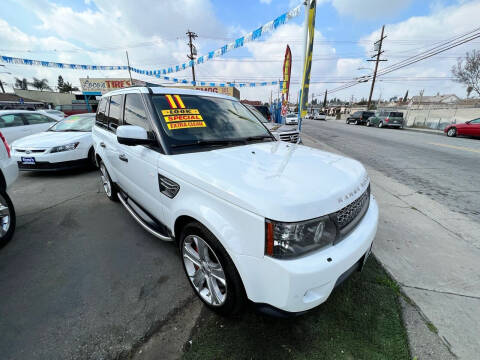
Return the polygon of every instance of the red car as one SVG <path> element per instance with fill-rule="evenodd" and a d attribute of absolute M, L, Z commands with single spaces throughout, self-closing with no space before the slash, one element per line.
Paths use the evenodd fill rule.
<path fill-rule="evenodd" d="M 443 131 L 450 137 L 454 137 L 458 135 L 480 137 L 480 118 L 472 120 L 465 122 L 467 123 L 454 124 L 447 126 Z"/>

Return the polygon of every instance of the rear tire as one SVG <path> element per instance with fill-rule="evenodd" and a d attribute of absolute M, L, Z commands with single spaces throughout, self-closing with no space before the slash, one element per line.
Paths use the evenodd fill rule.
<path fill-rule="evenodd" d="M 456 137 L 457 133 L 457 131 L 455 127 L 450 128 L 447 132 L 447 136 L 450 137 Z"/>
<path fill-rule="evenodd" d="M 369 120 L 367 120 L 366 125 L 368 127 L 372 126 L 371 125 Z"/>
<path fill-rule="evenodd" d="M 378 124 L 378 128 L 382 128 L 383 126 L 383 122 L 379 122 Z"/>
<path fill-rule="evenodd" d="M 16 216 L 14 207 L 12 202 L 5 190 L 0 190 L 0 249 L 4 246 L 10 241 L 13 236 L 15 230 L 16 224 Z"/>
<path fill-rule="evenodd" d="M 101 174 L 101 179 L 104 190 L 106 195 L 111 201 L 115 201 L 115 202 L 119 201 L 118 197 L 118 193 L 117 189 L 115 185 L 112 181 L 103 161 L 100 161 L 99 165 Z"/>
<path fill-rule="evenodd" d="M 241 311 L 245 304 L 246 300 L 246 296 L 242 281 L 231 259 L 226 251 L 213 234 L 206 228 L 198 222 L 193 222 L 186 225 L 181 233 L 179 244 L 184 270 L 191 286 L 196 294 L 208 308 L 217 313 L 224 316 L 231 316 Z"/>

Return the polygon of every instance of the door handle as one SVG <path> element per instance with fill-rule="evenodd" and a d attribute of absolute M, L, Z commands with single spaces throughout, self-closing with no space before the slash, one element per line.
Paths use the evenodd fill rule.
<path fill-rule="evenodd" d="M 128 162 L 128 159 L 126 155 L 124 154 L 120 154 L 119 157 L 120 160 L 126 162 Z"/>
<path fill-rule="evenodd" d="M 106 148 L 106 146 L 104 142 L 100 142 L 100 144 L 99 144 L 102 148 Z"/>

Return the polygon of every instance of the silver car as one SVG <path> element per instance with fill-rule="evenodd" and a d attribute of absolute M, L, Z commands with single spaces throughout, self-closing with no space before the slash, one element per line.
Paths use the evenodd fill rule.
<path fill-rule="evenodd" d="M 274 136 L 278 140 L 294 143 L 300 142 L 300 136 L 299 131 L 297 125 L 287 125 L 269 122 L 263 115 L 262 113 L 257 110 L 254 106 L 248 104 L 244 104 L 267 128 Z"/>

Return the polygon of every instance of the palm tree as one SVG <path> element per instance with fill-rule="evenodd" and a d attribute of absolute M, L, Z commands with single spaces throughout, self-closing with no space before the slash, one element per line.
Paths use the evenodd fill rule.
<path fill-rule="evenodd" d="M 21 79 L 17 78 L 15 78 L 15 87 L 22 90 L 28 90 L 28 82 L 26 78 Z"/>
<path fill-rule="evenodd" d="M 44 78 L 45 79 L 38 79 L 34 77 L 33 76 L 33 80 L 30 84 L 35 88 L 41 91 L 46 90 L 52 90 L 48 85 L 48 80 Z"/>
<path fill-rule="evenodd" d="M 60 92 L 66 92 L 71 93 L 73 91 L 77 91 L 79 90 L 78 87 L 74 86 L 72 86 L 72 84 L 68 82 L 64 82 L 64 83 Z"/>

